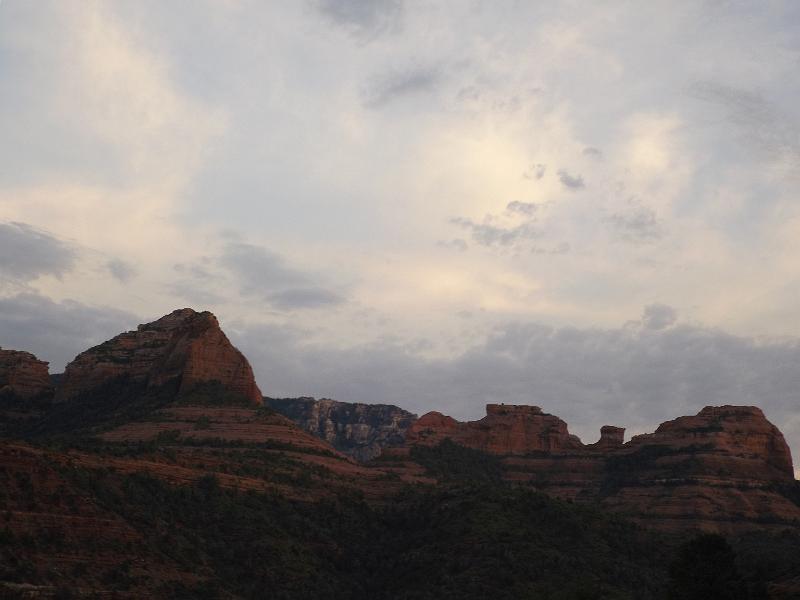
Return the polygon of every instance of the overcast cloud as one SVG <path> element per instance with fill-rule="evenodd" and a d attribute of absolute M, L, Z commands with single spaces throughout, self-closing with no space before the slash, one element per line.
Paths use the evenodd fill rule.
<path fill-rule="evenodd" d="M 27 282 L 45 275 L 50 275 L 60 278 L 74 266 L 77 256 L 76 249 L 70 244 L 32 226 L 24 223 L 12 222 L 8 223 L 0 223 L 0 277 L 21 282 Z"/>
<path fill-rule="evenodd" d="M 156 1 L 2 0 L 0 9 L 0 346 L 32 350 L 61 369 L 68 356 L 133 325 L 186 305 L 214 311 L 247 350 L 267 395 L 335 395 L 345 400 L 390 401 L 420 412 L 432 409 L 478 418 L 484 401 L 535 402 L 568 419 L 588 439 L 605 420 L 641 429 L 713 402 L 759 404 L 785 430 L 800 453 L 797 342 L 800 337 L 800 94 L 800 3 L 790 0 L 765 3 L 675 1 L 582 3 L 458 2 L 442 4 L 392 0 L 309 0 L 302 2 L 199 2 L 191 7 Z"/>

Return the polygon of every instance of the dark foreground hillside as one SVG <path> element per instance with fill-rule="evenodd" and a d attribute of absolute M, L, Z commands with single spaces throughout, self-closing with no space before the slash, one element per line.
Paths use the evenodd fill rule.
<path fill-rule="evenodd" d="M 185 486 L 172 486 L 144 474 L 119 475 L 100 470 L 75 469 L 67 475 L 68 485 L 78 496 L 87 495 L 104 515 L 121 520 L 131 531 L 123 538 L 86 537 L 82 539 L 73 531 L 14 534 L 7 524 L 1 535 L 2 580 L 8 582 L 53 586 L 61 598 L 86 590 L 111 590 L 164 597 L 327 598 L 575 598 L 580 597 L 655 598 L 665 585 L 664 552 L 661 541 L 623 522 L 531 492 L 483 485 L 407 490 L 386 506 L 376 509 L 356 497 L 341 497 L 314 503 L 292 502 L 275 495 L 225 490 L 212 475 Z M 51 567 L 47 558 L 68 552 L 89 558 L 67 570 Z M 36 490 L 25 489 L 25 482 L 4 482 L 5 488 L 24 495 L 36 507 Z M 122 563 L 102 565 L 107 554 L 126 557 Z M 0 510 L 6 510 L 21 500 L 4 495 Z"/>
<path fill-rule="evenodd" d="M 0 597 L 97 597 L 95 593 L 108 592 L 119 598 L 374 598 L 378 599 L 495 598 L 589 599 L 594 598 L 765 598 L 770 581 L 775 597 L 792 597 L 790 592 L 781 596 L 774 582 L 790 583 L 800 561 L 800 537 L 787 533 L 777 537 L 753 534 L 728 541 L 715 535 L 709 545 L 650 531 L 615 516 L 493 480 L 493 463 L 482 454 L 453 445 L 417 456 L 432 470 L 450 469 L 457 475 L 437 486 L 408 486 L 383 503 L 367 502 L 357 490 L 339 492 L 316 501 L 294 500 L 273 492 L 237 489 L 221 484 L 222 474 L 210 474 L 178 486 L 146 473 L 55 462 L 44 452 L 22 472 L 6 461 L 0 471 Z M 41 515 L 24 529 L 18 520 L 33 513 Z M 98 460 L 115 446 L 97 447 Z M 304 485 L 313 485 L 296 479 L 292 485 L 301 493 Z M 43 518 L 56 512 L 62 516 L 53 522 Z M 701 581 L 710 572 L 718 579 Z"/>

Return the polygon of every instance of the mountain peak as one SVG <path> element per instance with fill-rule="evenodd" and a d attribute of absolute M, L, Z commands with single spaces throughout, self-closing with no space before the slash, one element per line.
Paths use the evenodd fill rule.
<path fill-rule="evenodd" d="M 150 323 L 139 325 L 136 330 L 123 333 L 78 355 L 66 368 L 63 382 L 57 391 L 56 400 L 64 401 L 119 377 L 127 377 L 148 387 L 157 387 L 176 382 L 180 392 L 189 391 L 200 383 L 214 381 L 260 405 L 262 397 L 249 362 L 230 342 L 220 327 L 217 318 L 209 311 L 197 312 L 189 307 L 174 311 Z"/>

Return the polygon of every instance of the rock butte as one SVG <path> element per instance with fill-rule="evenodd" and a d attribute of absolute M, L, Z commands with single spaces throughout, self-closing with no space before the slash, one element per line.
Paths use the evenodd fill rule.
<path fill-rule="evenodd" d="M 774 479 L 794 479 L 790 450 L 778 428 L 768 421 L 759 408 L 750 406 L 732 406 L 706 407 L 694 416 L 684 416 L 661 424 L 654 433 L 634 436 L 630 442 L 624 445 L 624 428 L 606 425 L 601 428 L 601 437 L 597 443 L 585 445 L 575 436 L 570 434 L 564 421 L 536 406 L 521 405 L 487 404 L 485 417 L 478 421 L 461 422 L 437 412 L 429 412 L 413 423 L 406 433 L 406 442 L 410 445 L 435 445 L 446 438 L 465 446 L 498 455 L 526 455 L 534 453 L 571 454 L 586 452 L 623 453 L 649 446 L 667 446 L 675 450 L 709 450 L 737 458 L 741 467 L 742 461 L 754 461 L 760 463 L 754 473 Z"/>
<path fill-rule="evenodd" d="M 704 408 L 697 415 L 680 417 L 662 424 L 653 433 L 634 436 L 629 442 L 623 444 L 624 428 L 604 425 L 598 443 L 585 445 L 568 433 L 566 423 L 535 406 L 489 405 L 484 419 L 463 423 L 437 412 L 425 414 L 406 433 L 407 448 L 393 452 L 401 457 L 416 445 L 433 446 L 445 439 L 500 456 L 506 480 L 530 484 L 550 494 L 567 499 L 598 501 L 609 508 L 623 512 L 657 527 L 676 530 L 696 526 L 711 530 L 734 531 L 763 527 L 797 526 L 800 522 L 800 507 L 778 492 L 776 486 L 794 484 L 791 454 L 782 434 L 757 407 L 730 405 Z"/>
<path fill-rule="evenodd" d="M 406 440 L 412 444 L 435 445 L 446 437 L 459 444 L 494 454 L 525 454 L 537 451 L 553 451 L 578 448 L 583 445 L 576 436 L 569 434 L 566 423 L 556 416 L 543 413 L 540 407 L 519 405 L 487 404 L 485 417 L 479 421 L 462 423 L 436 412 L 427 413 L 412 425 L 406 433 Z"/>
<path fill-rule="evenodd" d="M 157 387 L 177 381 L 179 392 L 189 391 L 201 382 L 217 381 L 230 390 L 243 396 L 259 406 L 262 402 L 262 395 L 255 381 L 252 369 L 246 358 L 233 346 L 220 328 L 216 318 L 210 311 L 199 312 L 187 308 L 177 310 L 151 323 L 140 325 L 137 330 L 123 333 L 78 355 L 66 368 L 63 379 L 56 393 L 56 401 L 64 401 L 119 377 L 126 376 L 133 382 L 143 383 L 148 387 Z"/>
<path fill-rule="evenodd" d="M 24 351 L 8 350 L 0 348 L 0 394 L 8 393 L 21 398 L 31 398 L 52 392 L 52 386 L 49 378 L 48 363 L 37 359 L 33 354 Z"/>

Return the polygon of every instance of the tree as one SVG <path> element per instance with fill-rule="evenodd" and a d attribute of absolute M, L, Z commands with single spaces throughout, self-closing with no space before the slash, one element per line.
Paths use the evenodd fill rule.
<path fill-rule="evenodd" d="M 741 600 L 747 598 L 746 589 L 736 565 L 736 556 L 733 549 L 724 537 L 716 534 L 701 534 L 680 546 L 676 559 L 672 563 L 669 570 L 670 576 L 669 597 L 676 600 Z"/>

